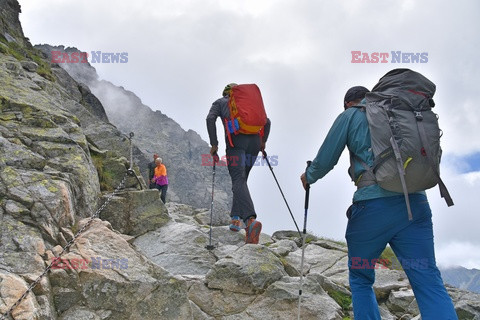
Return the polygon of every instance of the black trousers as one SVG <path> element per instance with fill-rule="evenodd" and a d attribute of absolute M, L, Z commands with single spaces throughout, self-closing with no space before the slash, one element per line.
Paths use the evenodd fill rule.
<path fill-rule="evenodd" d="M 239 134 L 237 135 L 232 135 L 232 141 L 235 147 L 231 147 L 227 141 L 227 151 L 226 152 L 229 172 L 232 182 L 233 201 L 232 205 L 231 216 L 238 216 L 245 221 L 252 216 L 256 218 L 256 215 L 253 202 L 251 198 L 247 183 L 248 176 L 255 163 L 255 161 L 261 148 L 261 141 L 259 135 L 251 135 Z"/>
<path fill-rule="evenodd" d="M 166 203 L 166 196 L 168 188 L 168 185 L 164 185 L 162 186 L 156 184 L 155 186 L 157 190 L 158 189 L 161 193 L 161 199 L 163 203 Z"/>

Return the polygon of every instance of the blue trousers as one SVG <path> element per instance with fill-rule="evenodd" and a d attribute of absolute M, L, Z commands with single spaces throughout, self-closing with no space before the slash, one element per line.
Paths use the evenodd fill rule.
<path fill-rule="evenodd" d="M 354 316 L 355 320 L 376 319 L 381 320 L 375 295 L 372 287 L 375 280 L 375 262 L 389 243 L 402 266 L 408 278 L 415 295 L 420 311 L 423 320 L 429 320 L 458 319 L 452 301 L 445 288 L 435 260 L 432 223 L 430 206 L 425 195 L 421 194 L 410 194 L 410 201 L 413 217 L 412 221 L 408 220 L 406 205 L 403 195 L 356 202 L 350 207 L 350 215 L 346 232 L 349 260 L 349 280 L 352 296 Z"/>

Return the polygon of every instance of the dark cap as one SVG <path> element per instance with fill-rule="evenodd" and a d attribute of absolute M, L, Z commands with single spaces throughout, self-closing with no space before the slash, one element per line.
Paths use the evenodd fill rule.
<path fill-rule="evenodd" d="M 231 84 L 227 84 L 222 92 L 222 96 L 226 96 L 229 95 L 232 88 L 233 87 L 238 85 L 235 83 L 229 83 Z"/>
<path fill-rule="evenodd" d="M 362 86 L 355 86 L 351 88 L 346 92 L 344 100 L 344 106 L 346 109 L 346 103 L 357 100 L 358 99 L 364 98 L 366 93 L 370 92 L 368 89 Z"/>

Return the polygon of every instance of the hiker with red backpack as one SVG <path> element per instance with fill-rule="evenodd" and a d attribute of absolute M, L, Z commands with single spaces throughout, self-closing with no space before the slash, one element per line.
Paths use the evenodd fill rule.
<path fill-rule="evenodd" d="M 436 184 L 444 186 L 438 175 L 438 164 L 441 152 L 439 148 L 439 132 L 435 115 L 431 112 L 435 85 L 418 73 L 407 69 L 395 69 L 383 76 L 372 91 L 360 86 L 350 88 L 345 95 L 344 110 L 336 119 L 311 165 L 300 177 L 304 187 L 322 178 L 336 165 L 345 146 L 349 149 L 351 165 L 349 171 L 357 189 L 353 197 L 353 203 L 347 211 L 348 222 L 345 236 L 348 247 L 349 278 L 355 319 L 381 319 L 373 287 L 375 279 L 375 266 L 386 245 L 390 245 L 401 264 L 411 284 L 423 320 L 458 319 L 453 304 L 446 290 L 435 261 L 431 210 L 424 190 Z M 384 151 L 377 148 L 381 143 L 386 143 Z M 425 175 L 435 176 L 430 183 Z M 441 193 L 449 198 L 446 189 Z M 454 204 L 448 199 L 448 205 Z"/>
<path fill-rule="evenodd" d="M 242 222 L 245 226 L 246 236 L 245 243 L 258 244 L 262 226 L 261 222 L 256 220 L 257 216 L 247 183 L 248 176 L 260 151 L 265 149 L 270 129 L 270 121 L 266 115 L 260 91 L 256 84 L 243 84 L 239 85 L 232 83 L 226 86 L 222 93 L 222 97 L 214 102 L 207 116 L 206 121 L 211 147 L 210 154 L 214 157 L 214 161 L 218 161 L 218 143 L 216 127 L 216 118 L 221 117 L 225 129 L 226 155 L 228 169 L 232 182 L 233 201 L 232 205 L 230 230 L 237 232 L 242 228 Z"/>

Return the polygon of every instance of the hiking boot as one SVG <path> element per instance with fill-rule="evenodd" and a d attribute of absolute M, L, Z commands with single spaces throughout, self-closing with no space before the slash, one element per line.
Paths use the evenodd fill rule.
<path fill-rule="evenodd" d="M 242 223 L 239 216 L 232 216 L 232 218 L 231 223 L 229 227 L 231 231 L 237 232 L 240 231 Z"/>
<path fill-rule="evenodd" d="M 246 233 L 245 242 L 248 244 L 258 244 L 259 240 L 259 237 L 261 232 L 262 226 L 261 222 L 252 217 L 250 218 L 249 218 L 246 224 L 247 226 L 245 229 Z"/>

